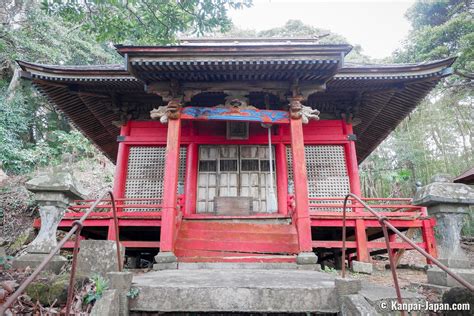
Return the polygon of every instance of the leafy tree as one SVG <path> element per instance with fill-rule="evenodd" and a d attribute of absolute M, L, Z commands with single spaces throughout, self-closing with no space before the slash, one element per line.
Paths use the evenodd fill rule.
<path fill-rule="evenodd" d="M 455 176 L 474 165 L 474 130 L 472 126 L 474 119 L 474 96 L 472 91 L 474 66 L 474 20 L 472 14 L 472 5 L 471 1 L 455 0 L 436 0 L 432 1 L 418 0 L 407 12 L 407 18 L 411 21 L 413 28 L 402 48 L 394 53 L 393 62 L 420 62 L 458 56 L 453 66 L 455 73 L 436 88 L 417 108 L 387 139 L 362 165 L 361 171 L 363 186 L 367 195 L 372 196 L 376 193 L 382 196 L 393 195 L 413 196 L 416 180 L 426 184 L 435 173 L 445 173 Z M 384 176 L 392 173 L 403 173 L 407 176 L 404 181 Z M 402 187 L 399 191 L 396 186 Z"/>
<path fill-rule="evenodd" d="M 414 29 L 409 36 L 403 48 L 394 54 L 395 61 L 402 62 L 410 62 L 440 59 L 454 56 L 458 56 L 456 63 L 454 65 L 456 75 L 450 81 L 457 81 L 458 85 L 465 81 L 463 86 L 472 86 L 472 79 L 474 79 L 474 31 L 473 6 L 472 1 L 456 0 L 437 0 L 435 1 L 418 1 L 409 10 L 406 15 L 411 22 Z"/>
<path fill-rule="evenodd" d="M 41 63 L 60 64 L 76 64 L 109 63 L 118 61 L 118 57 L 111 47 L 97 43 L 75 25 L 56 17 L 50 17 L 34 6 L 29 6 L 25 12 L 18 12 L 15 16 L 24 15 L 25 19 L 13 19 L 0 26 L 0 162 L 5 170 L 10 173 L 24 173 L 33 169 L 37 166 L 59 162 L 63 152 L 75 152 L 79 155 L 88 154 L 95 149 L 77 131 L 72 130 L 67 120 L 59 113 L 40 95 L 34 90 L 28 82 L 19 79 L 19 69 L 14 61 L 18 59 Z"/>
<path fill-rule="evenodd" d="M 96 36 L 97 41 L 109 41 L 117 43 L 150 44 L 167 44 L 175 41 L 177 36 L 184 32 L 199 35 L 215 30 L 226 31 L 231 27 L 231 21 L 227 14 L 227 9 L 239 9 L 248 7 L 252 4 L 251 0 L 179 0 L 175 1 L 129 0 L 125 1 L 107 0 L 43 0 L 43 7 L 50 15 L 59 15 L 67 21 L 80 25 L 85 30 Z"/>
<path fill-rule="evenodd" d="M 300 20 L 288 20 L 285 25 L 261 31 L 240 29 L 235 26 L 225 33 L 221 34 L 212 34 L 215 36 L 229 37 L 258 38 L 314 38 L 320 44 L 348 44 L 348 40 L 339 34 L 333 33 L 330 31 L 305 24 Z M 362 49 L 360 45 L 355 45 L 350 53 L 346 57 L 346 61 L 362 63 L 372 62 L 372 59 L 362 53 Z"/>

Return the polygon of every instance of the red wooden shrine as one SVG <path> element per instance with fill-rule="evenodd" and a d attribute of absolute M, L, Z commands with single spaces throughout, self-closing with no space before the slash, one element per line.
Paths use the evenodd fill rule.
<path fill-rule="evenodd" d="M 48 66 L 20 62 L 24 77 L 29 79 L 90 139 L 116 163 L 113 191 L 118 204 L 120 239 L 129 254 L 167 252 L 175 254 L 179 261 L 293 262 L 300 252 L 316 252 L 320 261 L 338 258 L 342 244 L 342 199 L 349 192 L 361 195 L 358 165 L 415 106 L 442 77 L 448 75 L 452 59 L 420 65 L 365 66 L 344 64 L 344 57 L 351 48 L 346 45 L 320 45 L 307 41 L 280 42 L 269 40 L 265 42 L 240 43 L 203 41 L 186 43 L 180 46 L 154 47 L 118 46 L 118 52 L 125 57 L 125 65 L 94 66 Z M 436 246 L 433 232 L 434 220 L 428 217 L 425 208 L 411 205 L 409 199 L 375 198 L 366 199 L 400 230 L 417 229 L 422 232 L 421 247 L 436 256 Z M 371 255 L 386 251 L 379 222 L 354 201 L 350 205 L 347 219 L 349 259 L 369 262 Z M 82 237 L 96 239 L 115 239 L 109 202 L 104 201 L 100 210 L 86 220 Z M 63 219 L 59 228 L 67 230 L 92 201 L 77 201 Z M 270 211 L 270 178 L 274 177 L 277 208 Z M 411 249 L 408 244 L 398 241 L 392 236 L 391 249 Z M 270 150 L 268 135 L 269 124 L 271 137 Z"/>

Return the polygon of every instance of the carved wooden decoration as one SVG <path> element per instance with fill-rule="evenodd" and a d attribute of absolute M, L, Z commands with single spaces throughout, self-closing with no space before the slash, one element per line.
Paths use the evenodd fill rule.
<path fill-rule="evenodd" d="M 312 108 L 308 106 L 304 106 L 301 102 L 304 98 L 301 96 L 296 96 L 298 97 L 293 97 L 290 101 L 289 107 L 290 115 L 291 119 L 300 119 L 301 117 L 303 125 L 304 124 L 308 124 L 309 120 L 319 120 L 319 116 L 320 112 L 316 109 L 312 109 Z"/>
<path fill-rule="evenodd" d="M 180 110 L 181 104 L 180 100 L 172 99 L 174 100 L 169 101 L 167 105 L 165 106 L 160 106 L 157 108 L 150 111 L 150 118 L 154 120 L 160 120 L 161 123 L 165 124 L 167 123 L 169 119 L 178 119 L 180 114 Z"/>

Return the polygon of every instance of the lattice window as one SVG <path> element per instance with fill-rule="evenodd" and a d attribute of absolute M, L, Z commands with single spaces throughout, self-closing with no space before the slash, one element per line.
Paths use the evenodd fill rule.
<path fill-rule="evenodd" d="M 305 145 L 305 154 L 308 182 L 308 193 L 310 198 L 316 197 L 320 198 L 325 197 L 343 197 L 350 192 L 350 185 L 347 170 L 344 149 L 343 145 Z M 293 171 L 292 164 L 291 147 L 287 145 L 288 175 L 289 183 L 293 182 Z M 312 201 L 311 204 L 324 204 L 341 203 L 341 201 L 331 201 L 318 202 Z M 317 210 L 332 211 L 340 211 L 343 209 L 325 209 L 317 208 Z"/>
<path fill-rule="evenodd" d="M 154 198 L 163 198 L 163 185 L 165 162 L 165 157 L 166 147 L 162 146 L 131 146 L 129 155 L 125 193 L 125 198 Z M 184 184 L 186 160 L 186 147 L 180 147 L 180 162 L 178 176 L 178 190 L 179 192 Z M 163 201 L 146 201 L 134 202 L 130 201 L 126 204 L 161 204 Z M 156 211 L 156 209 L 144 208 L 124 209 L 124 211 Z"/>

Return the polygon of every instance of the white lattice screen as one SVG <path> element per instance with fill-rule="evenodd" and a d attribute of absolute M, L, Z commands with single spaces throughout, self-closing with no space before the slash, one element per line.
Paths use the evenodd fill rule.
<path fill-rule="evenodd" d="M 166 146 L 131 146 L 129 156 L 127 170 L 127 176 L 125 194 L 126 198 L 163 198 L 163 186 Z M 186 147 L 180 147 L 179 183 L 178 187 L 184 185 L 186 158 Z M 131 201 L 126 204 L 161 204 L 161 201 L 149 201 L 131 202 Z M 156 211 L 156 209 L 142 208 L 136 208 L 132 209 L 124 209 L 124 211 Z"/>
<path fill-rule="evenodd" d="M 305 154 L 308 182 L 308 193 L 310 198 L 335 197 L 343 197 L 350 192 L 350 185 L 347 170 L 344 149 L 343 145 L 305 145 Z M 288 178 L 292 183 L 293 177 L 292 159 L 291 152 L 291 147 L 287 145 L 288 174 Z M 340 201 L 330 201 L 318 202 L 312 201 L 311 203 L 317 204 L 326 203 L 340 203 Z M 316 210 L 333 211 L 341 211 L 341 209 L 323 209 L 319 208 Z"/>

